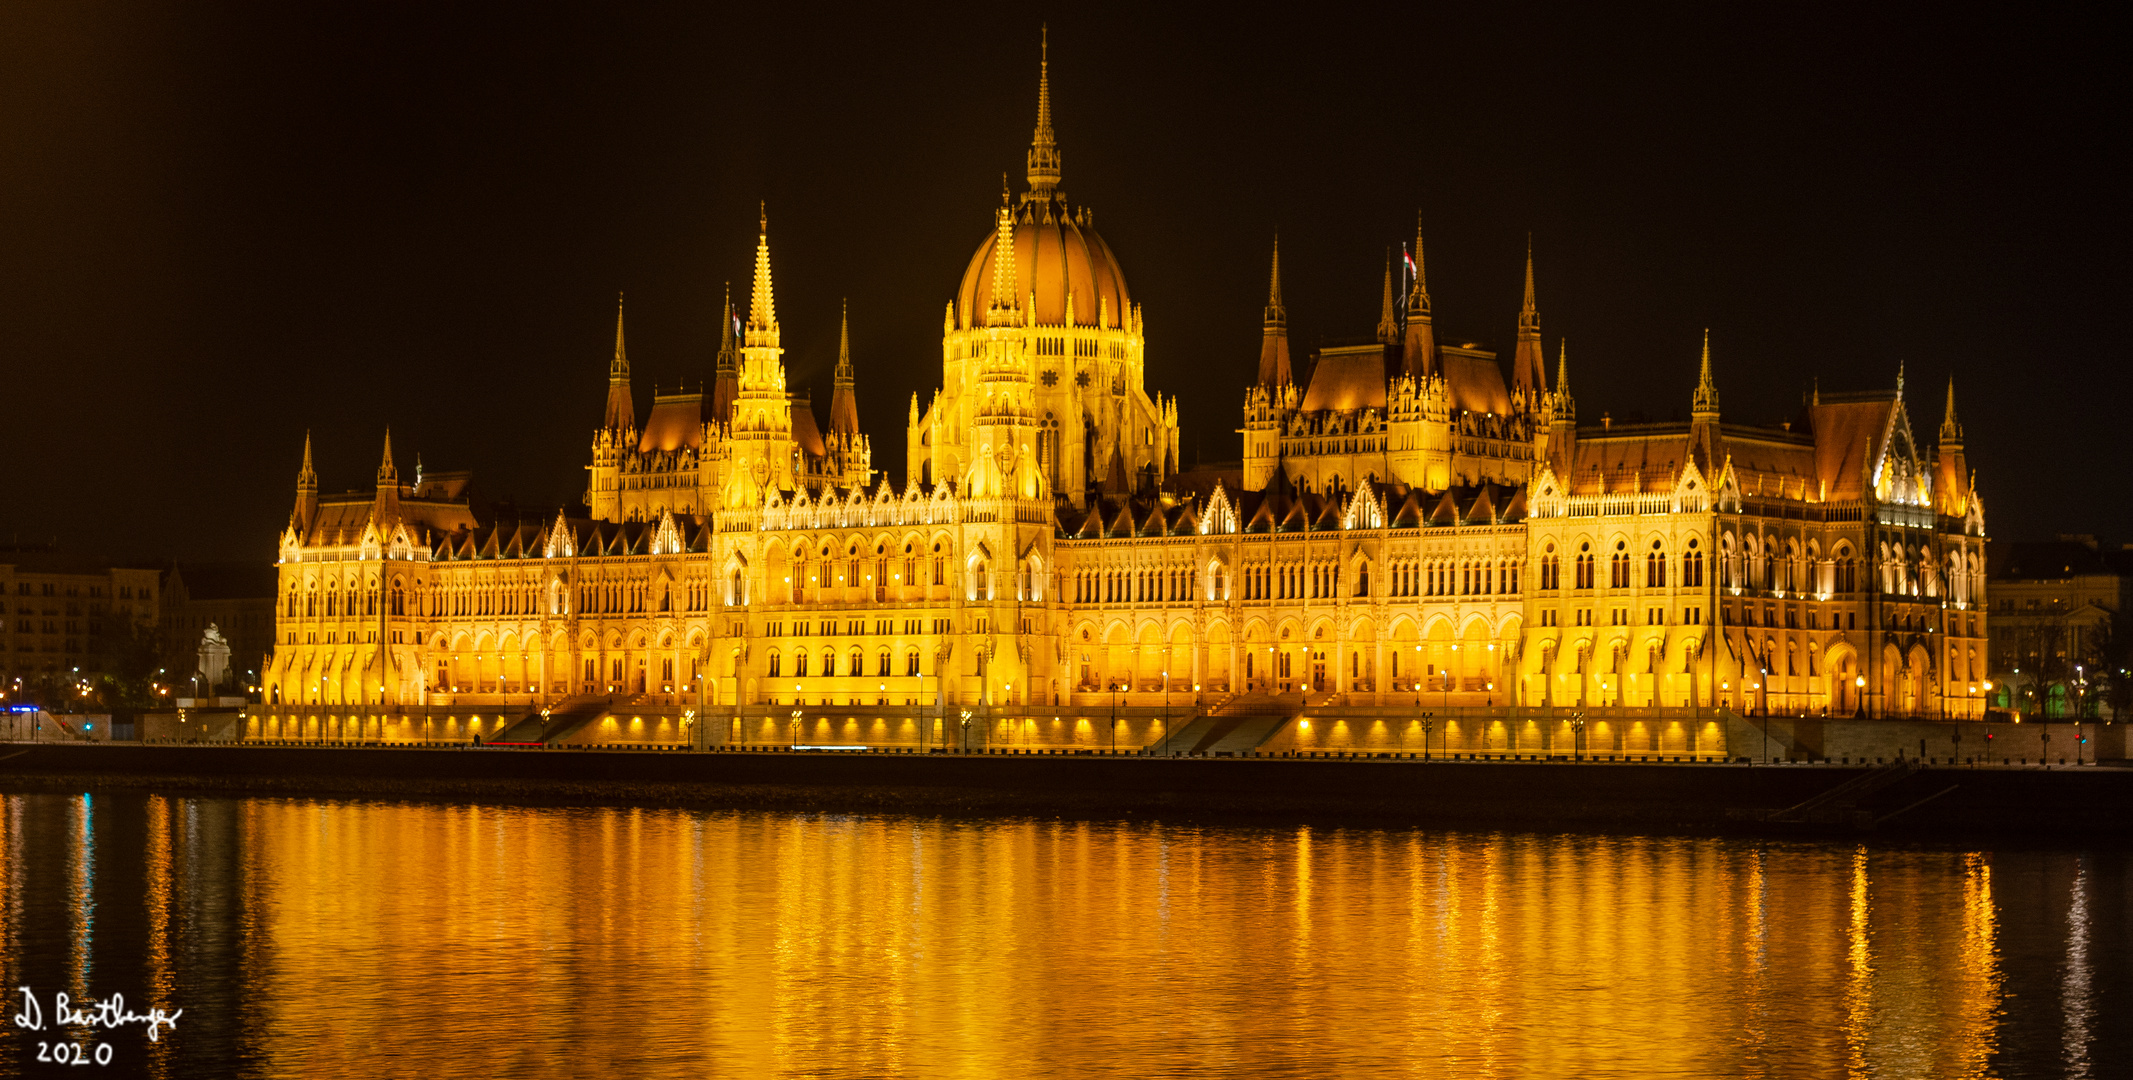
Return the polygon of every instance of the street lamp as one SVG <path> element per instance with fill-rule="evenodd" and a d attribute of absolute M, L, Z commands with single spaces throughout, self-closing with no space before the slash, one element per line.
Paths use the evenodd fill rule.
<path fill-rule="evenodd" d="M 1431 755 L 1430 739 L 1433 728 L 1433 714 L 1424 712 L 1421 716 L 1421 724 L 1425 737 L 1425 760 L 1429 760 Z"/>
<path fill-rule="evenodd" d="M 961 752 L 968 753 L 968 729 L 972 713 L 967 707 L 960 711 L 961 745 Z"/>
<path fill-rule="evenodd" d="M 1585 726 L 1585 715 L 1581 712 L 1575 712 L 1568 723 L 1573 733 L 1574 760 L 1582 761 L 1582 733 Z"/>
<path fill-rule="evenodd" d="M 791 723 L 789 729 L 789 749 L 797 746 L 797 732 L 802 720 L 803 714 L 801 709 L 795 708 L 791 714 Z"/>

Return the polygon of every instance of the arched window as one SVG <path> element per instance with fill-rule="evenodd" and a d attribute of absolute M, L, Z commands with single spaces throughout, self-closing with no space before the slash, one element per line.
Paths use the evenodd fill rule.
<path fill-rule="evenodd" d="M 862 651 L 856 647 L 850 652 L 847 674 L 853 677 L 864 676 L 864 660 Z"/>
<path fill-rule="evenodd" d="M 827 678 L 835 677 L 836 673 L 835 654 L 833 650 L 824 650 L 822 657 L 822 677 Z"/>
<path fill-rule="evenodd" d="M 1667 572 L 1667 562 L 1661 541 L 1655 539 L 1652 543 L 1652 549 L 1647 558 L 1647 588 L 1662 588 L 1666 586 Z"/>
<path fill-rule="evenodd" d="M 920 675 L 920 654 L 918 650 L 912 649 L 906 652 L 906 676 L 915 677 Z"/>
<path fill-rule="evenodd" d="M 891 655 L 889 650 L 885 648 L 879 651 L 877 659 L 877 677 L 888 677 L 891 673 Z"/>
<path fill-rule="evenodd" d="M 1699 549 L 1697 539 L 1692 538 L 1687 543 L 1687 551 L 1683 560 L 1684 564 L 1681 584 L 1687 588 L 1700 588 L 1703 584 L 1703 554 Z"/>
<path fill-rule="evenodd" d="M 808 674 L 808 662 L 809 654 L 803 651 L 797 651 L 793 657 L 794 663 L 793 675 L 797 678 L 806 678 Z"/>
<path fill-rule="evenodd" d="M 1576 572 L 1574 586 L 1577 590 L 1591 590 L 1594 586 L 1595 573 L 1594 562 L 1594 555 L 1591 551 L 1589 542 L 1581 543 L 1575 563 Z"/>
<path fill-rule="evenodd" d="M 1544 591 L 1552 591 L 1560 589 L 1560 561 L 1553 542 L 1546 544 L 1541 564 L 1541 572 L 1540 589 Z"/>
<path fill-rule="evenodd" d="M 404 584 L 401 580 L 396 578 L 393 582 L 390 605 L 390 616 L 403 616 L 405 612 L 405 593 Z"/>
<path fill-rule="evenodd" d="M 769 678 L 777 678 L 782 677 L 781 666 L 781 656 L 775 649 L 768 654 L 767 667 L 767 673 Z"/>
<path fill-rule="evenodd" d="M 1629 557 L 1626 551 L 1626 541 L 1618 540 L 1611 559 L 1610 576 L 1610 588 L 1627 589 L 1631 586 Z"/>

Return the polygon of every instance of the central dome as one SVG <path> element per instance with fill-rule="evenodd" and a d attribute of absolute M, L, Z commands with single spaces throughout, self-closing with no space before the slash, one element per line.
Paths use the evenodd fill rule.
<path fill-rule="evenodd" d="M 1034 191 L 1024 197 L 1016 213 L 1013 234 L 1017 290 L 1024 303 L 1035 292 L 1035 322 L 1051 327 L 1067 324 L 1068 296 L 1072 297 L 1074 326 L 1120 329 L 1131 302 L 1123 272 L 1110 248 L 1091 226 L 1086 210 L 1073 215 L 1052 191 Z M 964 275 L 957 299 L 959 320 L 968 325 L 981 325 L 993 292 L 993 249 L 999 233 L 990 230 L 975 252 Z"/>

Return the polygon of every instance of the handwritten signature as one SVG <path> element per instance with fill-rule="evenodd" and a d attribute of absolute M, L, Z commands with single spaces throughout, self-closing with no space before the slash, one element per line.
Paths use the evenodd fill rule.
<path fill-rule="evenodd" d="M 145 1013 L 136 1013 L 126 1008 L 122 994 L 114 994 L 100 1001 L 91 1001 L 78 1008 L 66 992 L 58 992 L 53 997 L 53 1025 L 57 1027 L 83 1026 L 115 1030 L 127 1025 L 146 1024 L 149 1041 L 158 1041 L 164 1027 L 174 1030 L 184 1009 L 167 1012 L 161 1009 L 151 1009 Z M 22 996 L 22 1008 L 12 1017 L 16 1027 L 36 1031 L 45 1030 L 44 1010 L 30 987 L 17 987 Z"/>

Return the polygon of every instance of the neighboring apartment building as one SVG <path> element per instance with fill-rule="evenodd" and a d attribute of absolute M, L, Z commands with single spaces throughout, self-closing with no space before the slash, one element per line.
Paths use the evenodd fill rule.
<path fill-rule="evenodd" d="M 2133 686 L 2123 674 L 2128 662 L 2129 629 L 2123 621 L 2133 608 L 2133 546 L 2107 550 L 2091 535 L 2063 535 L 2051 542 L 1995 542 L 1988 547 L 1991 604 L 1990 677 L 1996 685 L 1991 696 L 1994 706 L 2054 715 L 2112 715 L 2114 700 Z M 2133 703 L 2118 699 L 2118 712 Z"/>
<path fill-rule="evenodd" d="M 78 695 L 78 684 L 123 666 L 123 651 L 131 640 L 128 621 L 152 631 L 158 620 L 159 572 L 151 568 L 113 567 L 106 561 L 61 553 L 47 548 L 0 548 L 0 657 L 0 685 L 9 700 L 28 699 L 61 704 Z"/>

